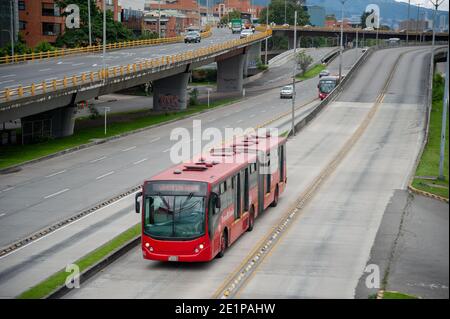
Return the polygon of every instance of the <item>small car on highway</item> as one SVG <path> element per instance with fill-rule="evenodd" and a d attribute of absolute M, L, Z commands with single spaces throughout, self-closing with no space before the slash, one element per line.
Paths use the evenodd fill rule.
<path fill-rule="evenodd" d="M 186 33 L 184 40 L 185 43 L 200 43 L 201 41 L 201 36 L 199 32 L 197 31 L 190 31 Z"/>
<path fill-rule="evenodd" d="M 319 74 L 319 78 L 323 77 L 324 76 L 328 76 L 330 75 L 330 71 L 326 69 L 324 70 L 322 70 Z"/>
<path fill-rule="evenodd" d="M 241 38 L 245 38 L 247 37 L 253 35 L 253 33 L 252 29 L 243 29 L 240 34 L 240 38 L 243 39 Z"/>
<path fill-rule="evenodd" d="M 283 86 L 280 92 L 280 97 L 281 99 L 286 98 L 292 98 L 294 93 L 293 90 L 293 85 Z"/>

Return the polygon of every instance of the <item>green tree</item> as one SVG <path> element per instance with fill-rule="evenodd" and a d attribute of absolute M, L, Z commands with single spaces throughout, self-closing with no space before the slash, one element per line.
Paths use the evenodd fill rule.
<path fill-rule="evenodd" d="M 89 45 L 88 7 L 86 0 L 57 0 L 57 3 L 60 8 L 64 8 L 70 4 L 75 4 L 79 6 L 80 10 L 80 28 L 76 29 L 66 29 L 64 33 L 59 36 L 56 41 L 56 46 L 75 47 Z M 131 30 L 127 29 L 122 23 L 114 21 L 112 12 L 108 9 L 106 20 L 106 33 L 107 43 L 133 40 L 135 38 Z M 95 1 L 91 1 L 91 13 L 92 35 L 92 41 L 93 45 L 102 43 L 103 33 L 103 13 L 96 5 Z M 62 15 L 67 16 L 67 12 Z"/>
<path fill-rule="evenodd" d="M 297 62 L 302 72 L 302 75 L 306 72 L 308 68 L 311 64 L 313 62 L 313 58 L 305 53 L 305 52 L 302 51 L 297 54 Z"/>
<path fill-rule="evenodd" d="M 290 25 L 294 25 L 294 12 L 297 11 L 297 25 L 305 25 L 309 24 L 309 15 L 304 11 L 302 6 L 298 4 L 296 0 L 287 0 L 286 9 L 286 23 Z M 278 25 L 283 25 L 285 22 L 285 0 L 273 0 L 269 5 L 269 23 L 273 22 Z M 262 25 L 266 23 L 267 7 L 260 11 L 259 21 Z"/>
<path fill-rule="evenodd" d="M 241 12 L 237 10 L 234 10 L 225 15 L 221 18 L 220 23 L 227 24 L 233 19 L 239 19 L 241 16 Z"/>
<path fill-rule="evenodd" d="M 23 38 L 22 34 L 21 35 L 19 32 L 18 41 L 14 43 L 14 51 L 15 55 L 19 55 L 29 53 L 33 52 L 32 51 L 32 49 L 26 46 L 26 44 Z M 4 47 L 0 48 L 0 56 L 10 56 L 12 51 L 11 50 L 11 46 L 9 42 Z"/>

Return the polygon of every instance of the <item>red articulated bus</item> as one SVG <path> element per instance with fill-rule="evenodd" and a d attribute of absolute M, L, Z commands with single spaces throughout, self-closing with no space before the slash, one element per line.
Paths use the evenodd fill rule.
<path fill-rule="evenodd" d="M 192 162 L 179 164 L 145 181 L 140 192 L 136 194 L 136 213 L 142 212 L 142 249 L 144 258 L 154 260 L 188 262 L 211 261 L 215 256 L 222 257 L 228 247 L 232 244 L 245 232 L 253 229 L 255 218 L 270 205 L 276 207 L 280 194 L 284 191 L 286 184 L 286 138 L 255 134 L 236 138 L 233 143 L 226 144 L 217 148 L 212 148 L 209 153 L 196 158 Z"/>

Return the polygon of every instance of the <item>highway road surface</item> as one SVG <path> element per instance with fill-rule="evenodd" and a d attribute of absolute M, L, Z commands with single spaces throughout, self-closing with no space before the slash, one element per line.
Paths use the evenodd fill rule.
<path fill-rule="evenodd" d="M 189 118 L 106 143 L 31 165 L 24 166 L 20 172 L 0 176 L 0 196 L 2 215 L 0 219 L 0 241 L 2 246 L 50 224 L 73 215 L 142 182 L 144 178 L 148 178 L 170 165 L 169 154 L 172 143 L 169 138 L 171 130 L 177 127 L 184 127 L 192 130 L 193 118 Z M 39 240 L 0 258 L 0 297 L 13 297 L 92 250 L 139 221 L 138 215 L 132 213 L 134 200 L 131 195 L 116 203 L 108 206 Z M 263 123 L 291 109 L 291 99 L 279 100 L 279 89 L 274 89 L 234 104 L 199 115 L 194 118 L 202 121 L 202 128 L 215 127 L 222 129 L 226 127 L 240 127 L 245 128 Z M 297 107 L 304 106 L 299 109 L 298 116 L 303 118 L 317 102 L 316 93 L 317 78 L 297 84 Z M 354 63 L 354 54 L 347 53 L 343 58 L 347 69 Z M 283 122 L 276 124 L 286 129 L 290 126 Z M 330 68 L 337 69 L 337 62 L 333 62 Z"/>
<path fill-rule="evenodd" d="M 240 264 L 298 199 L 299 195 L 328 167 L 330 162 L 346 147 L 347 153 L 291 226 L 248 281 L 236 296 L 242 298 L 353 298 L 356 285 L 364 270 L 383 213 L 395 189 L 405 189 L 423 137 L 427 67 L 430 55 L 430 48 L 396 48 L 375 52 L 349 84 L 343 93 L 319 115 L 316 119 L 294 138 L 289 140 L 287 148 L 288 186 L 277 207 L 268 209 L 256 222 L 253 232 L 244 235 L 228 250 L 224 258 L 197 264 L 167 263 L 149 261 L 142 259 L 140 247 L 131 251 L 75 290 L 66 295 L 67 298 L 206 298 L 217 297 Z M 395 64 L 396 68 L 384 92 L 383 89 Z M 375 104 L 376 99 L 382 103 Z"/>
<path fill-rule="evenodd" d="M 21 85 L 25 86 L 34 83 L 40 83 L 43 81 L 50 81 L 54 79 L 61 79 L 65 76 L 79 75 L 85 72 L 97 71 L 102 68 L 103 61 L 101 52 L 97 53 L 75 55 L 35 61 L 30 61 L 13 65 L 8 65 L 0 66 L 0 90 L 7 88 L 13 88 Z M 239 38 L 239 34 L 233 34 L 227 29 L 213 29 L 212 36 L 204 39 L 199 43 L 179 43 L 123 49 L 107 51 L 105 62 L 107 67 L 119 66 L 136 63 L 146 59 L 181 53 Z"/>

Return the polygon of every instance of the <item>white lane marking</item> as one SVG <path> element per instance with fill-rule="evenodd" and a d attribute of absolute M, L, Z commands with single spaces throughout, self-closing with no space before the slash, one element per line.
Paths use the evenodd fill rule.
<path fill-rule="evenodd" d="M 212 122 L 216 120 L 216 118 L 212 118 L 208 120 L 206 121 L 208 122 Z"/>
<path fill-rule="evenodd" d="M 23 245 L 7 254 L 2 256 L 0 256 L 0 260 L 13 254 L 16 253 L 21 250 L 28 246 L 33 244 L 43 239 L 64 229 L 65 228 L 70 226 L 86 218 L 91 216 L 95 213 L 97 213 L 128 198 L 129 197 L 133 197 L 138 191 L 123 197 L 114 202 L 104 206 L 96 210 L 91 214 L 88 214 L 65 225 L 35 240 L 30 242 L 27 244 Z"/>
<path fill-rule="evenodd" d="M 257 115 L 253 114 L 248 117 L 251 118 L 252 118 L 256 116 Z"/>
<path fill-rule="evenodd" d="M 241 119 L 239 120 L 235 123 L 240 123 L 244 121 Z"/>
<path fill-rule="evenodd" d="M 171 148 L 169 148 L 165 150 L 162 152 L 165 153 L 171 150 Z"/>
<path fill-rule="evenodd" d="M 57 79 L 56 77 L 52 77 L 52 78 L 45 79 L 46 82 L 49 81 Z"/>
<path fill-rule="evenodd" d="M 266 113 L 266 110 L 262 110 L 261 113 Z"/>
<path fill-rule="evenodd" d="M 4 213 L 0 214 L 0 217 L 2 217 L 6 215 L 7 214 Z"/>
<path fill-rule="evenodd" d="M 2 192 L 6 192 L 15 188 L 16 187 L 10 187 L 8 188 L 7 188 L 1 191 Z"/>
<path fill-rule="evenodd" d="M 92 67 L 96 67 L 97 65 L 98 64 L 93 64 Z"/>
<path fill-rule="evenodd" d="M 8 81 L 4 81 L 0 82 L 0 84 L 3 84 L 12 82 L 15 80 L 6 80 Z"/>
<path fill-rule="evenodd" d="M 45 68 L 47 69 L 43 69 L 39 70 L 39 72 L 43 72 L 53 70 L 50 68 Z"/>
<path fill-rule="evenodd" d="M 74 63 L 76 64 L 72 64 L 72 66 L 77 66 L 84 65 L 84 63 Z"/>
<path fill-rule="evenodd" d="M 132 150 L 136 148 L 136 146 L 133 146 L 122 150 L 122 152 L 126 152 Z"/>
<path fill-rule="evenodd" d="M 116 173 L 113 171 L 111 171 L 107 173 L 97 177 L 96 180 L 98 180 L 110 175 Z"/>
<path fill-rule="evenodd" d="M 56 64 L 60 65 L 63 64 L 63 63 L 64 62 L 60 61 Z"/>
<path fill-rule="evenodd" d="M 135 165 L 139 164 L 147 160 L 147 158 L 143 158 L 145 159 L 142 159 L 133 163 Z"/>
<path fill-rule="evenodd" d="M 158 137 L 154 139 L 149 142 L 152 143 L 161 139 L 161 137 Z"/>
<path fill-rule="evenodd" d="M 13 77 L 17 75 L 15 74 L 8 74 L 10 75 L 6 75 L 0 76 L 0 78 L 2 78 Z"/>
<path fill-rule="evenodd" d="M 48 199 L 61 194 L 68 191 L 69 189 L 67 188 L 65 189 L 64 189 L 55 193 L 45 196 L 44 199 Z"/>
<path fill-rule="evenodd" d="M 67 171 L 65 170 L 63 170 L 58 172 L 45 176 L 47 178 L 55 176 L 63 173 Z"/>
<path fill-rule="evenodd" d="M 90 162 L 90 163 L 94 163 L 102 160 L 108 158 L 105 156 L 98 158 L 91 161 Z"/>

